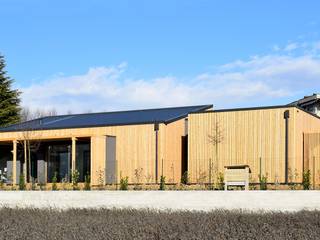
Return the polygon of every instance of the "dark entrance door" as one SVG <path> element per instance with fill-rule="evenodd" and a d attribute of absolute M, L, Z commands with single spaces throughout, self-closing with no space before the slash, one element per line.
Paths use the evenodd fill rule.
<path fill-rule="evenodd" d="M 181 141 L 181 146 L 182 144 L 181 150 L 182 148 L 181 153 L 181 158 L 182 160 L 181 167 L 182 165 L 181 170 L 181 176 L 183 176 L 186 171 L 187 173 L 188 169 L 188 135 L 184 136 L 182 136 Z"/>

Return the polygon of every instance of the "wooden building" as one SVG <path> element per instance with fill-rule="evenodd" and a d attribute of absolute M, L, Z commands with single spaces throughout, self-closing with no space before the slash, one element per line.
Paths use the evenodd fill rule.
<path fill-rule="evenodd" d="M 251 171 L 250 183 L 258 183 L 261 176 L 266 176 L 269 183 L 282 184 L 293 182 L 301 183 L 303 174 L 308 169 L 311 173 L 311 181 L 313 185 L 320 184 L 320 118 L 299 107 L 290 105 L 252 108 L 212 110 L 212 105 L 128 111 L 67 115 L 46 117 L 10 126 L 0 129 L 0 177 L 5 176 L 7 182 L 18 183 L 20 174 L 24 174 L 28 182 L 35 178 L 38 183 L 50 183 L 55 176 L 59 182 L 71 181 L 72 172 L 78 170 L 80 183 L 84 181 L 86 176 L 90 176 L 92 185 L 99 185 L 119 183 L 121 177 L 129 177 L 129 183 L 158 183 L 161 175 L 166 176 L 166 183 L 179 183 L 183 173 L 188 172 L 190 183 L 202 183 L 215 182 L 220 172 L 223 173 L 225 166 L 248 165 Z"/>
<path fill-rule="evenodd" d="M 14 125 L 0 129 L 0 170 L 2 174 L 6 172 L 6 179 L 14 184 L 18 183 L 19 175 L 23 173 L 28 181 L 35 179 L 40 183 L 51 182 L 53 178 L 57 177 L 58 182 L 70 181 L 71 173 L 78 169 L 80 182 L 84 181 L 86 175 L 90 175 L 92 185 L 119 183 L 121 177 L 129 176 L 129 183 L 157 183 L 162 175 L 166 176 L 166 182 L 179 183 L 182 173 L 186 170 L 187 130 L 186 119 L 189 113 L 203 111 L 212 108 L 212 105 L 197 106 L 155 109 L 115 112 L 69 115 L 46 117 Z"/>
<path fill-rule="evenodd" d="M 310 169 L 312 176 L 312 180 L 314 184 L 320 184 L 320 121 L 319 117 L 304 110 L 298 107 L 290 106 L 273 106 L 270 107 L 216 110 L 189 114 L 188 119 L 188 130 L 189 134 L 188 149 L 189 154 L 188 163 L 188 169 L 191 182 L 202 182 L 215 181 L 219 172 L 223 172 L 224 166 L 237 165 L 249 165 L 251 172 L 251 178 L 250 182 L 259 182 L 259 176 L 266 176 L 268 182 L 277 184 L 293 182 L 301 182 L 304 170 Z"/>

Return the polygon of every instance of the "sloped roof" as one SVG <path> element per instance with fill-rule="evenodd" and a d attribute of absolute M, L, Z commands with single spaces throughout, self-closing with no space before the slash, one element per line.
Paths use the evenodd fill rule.
<path fill-rule="evenodd" d="M 314 93 L 313 95 L 307 96 L 306 96 L 303 98 L 288 104 L 288 105 L 293 106 L 300 106 L 302 107 L 314 104 L 315 103 L 320 101 L 320 94 Z"/>
<path fill-rule="evenodd" d="M 0 129 L 0 132 L 32 130 L 66 129 L 71 128 L 79 128 L 90 127 L 107 126 L 128 125 L 158 123 L 164 123 L 166 124 L 185 117 L 190 113 L 201 111 L 212 108 L 212 105 L 202 105 L 198 106 L 189 106 L 181 107 L 163 108 L 155 109 L 135 110 L 127 111 L 105 112 L 97 113 L 77 114 L 54 116 L 45 117 L 8 126 Z"/>

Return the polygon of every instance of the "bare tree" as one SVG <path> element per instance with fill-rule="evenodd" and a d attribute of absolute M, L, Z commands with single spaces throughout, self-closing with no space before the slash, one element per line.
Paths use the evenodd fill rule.
<path fill-rule="evenodd" d="M 224 132 L 219 121 L 218 121 L 216 116 L 215 123 L 215 124 L 212 131 L 212 134 L 209 134 L 208 137 L 209 143 L 213 145 L 215 149 L 215 159 L 216 163 L 214 165 L 212 162 L 210 157 L 209 162 L 209 179 L 210 185 L 212 182 L 212 171 L 214 170 L 217 175 L 219 169 L 219 165 L 218 152 L 220 143 L 222 143 L 224 139 Z"/>
<path fill-rule="evenodd" d="M 42 117 L 55 116 L 57 115 L 57 113 L 56 109 L 53 108 L 48 110 L 40 109 L 33 110 L 27 107 L 23 107 L 21 110 L 20 114 L 22 123 L 23 122 L 28 121 L 35 119 L 42 118 Z"/>
<path fill-rule="evenodd" d="M 22 139 L 18 142 L 24 150 L 25 162 L 24 169 L 24 173 L 27 175 L 27 167 L 30 176 L 25 176 L 28 182 L 34 181 L 31 178 L 31 158 L 32 152 L 36 152 L 39 150 L 41 143 L 41 132 L 38 130 L 41 130 L 41 123 L 42 119 L 41 118 L 49 116 L 53 116 L 57 115 L 57 111 L 54 108 L 49 110 L 43 110 L 39 109 L 33 110 L 27 107 L 23 107 L 20 113 L 21 119 L 20 124 L 17 124 L 17 128 L 22 131 Z"/>
<path fill-rule="evenodd" d="M 28 167 L 29 176 L 25 176 L 26 177 L 26 181 L 30 182 L 32 181 L 31 176 L 31 158 L 32 152 L 36 152 L 40 149 L 41 139 L 40 132 L 35 130 L 33 125 L 32 125 L 35 120 L 32 120 L 28 122 L 25 122 L 23 126 L 25 128 L 22 132 L 22 139 L 18 142 L 22 147 L 24 150 L 25 162 L 24 169 L 24 173 L 27 175 L 27 169 Z"/>

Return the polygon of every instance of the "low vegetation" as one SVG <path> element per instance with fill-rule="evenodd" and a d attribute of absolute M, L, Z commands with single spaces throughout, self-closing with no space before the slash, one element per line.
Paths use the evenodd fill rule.
<path fill-rule="evenodd" d="M 121 177 L 120 182 L 120 190 L 128 190 L 128 177 Z"/>
<path fill-rule="evenodd" d="M 261 190 L 267 190 L 267 176 L 262 175 L 260 176 L 259 174 L 260 189 Z"/>
<path fill-rule="evenodd" d="M 304 171 L 303 176 L 303 183 L 302 181 L 303 189 L 305 190 L 309 190 L 311 186 L 311 174 L 310 170 L 306 170 L 308 171 Z"/>
<path fill-rule="evenodd" d="M 85 179 L 84 190 L 88 191 L 91 190 L 91 184 L 90 186 L 91 180 L 90 176 L 88 173 L 85 177 Z"/>
<path fill-rule="evenodd" d="M 52 180 L 52 190 L 55 191 L 58 189 L 57 186 L 57 172 L 54 172 L 54 174 Z"/>
<path fill-rule="evenodd" d="M 159 190 L 165 190 L 166 189 L 165 186 L 165 176 L 162 176 L 161 174 L 160 181 Z"/>
<path fill-rule="evenodd" d="M 199 212 L 160 212 L 132 210 L 109 210 L 105 209 L 95 210 L 82 209 L 61 211 L 51 210 L 21 209 L 9 209 L 5 208 L 0 210 L 0 239 L 30 239 L 34 240 L 41 239 L 141 239 L 317 239 L 320 234 L 320 212 L 315 211 L 313 212 L 304 211 L 296 213 L 252 213 L 221 211 L 214 211 L 209 213 Z"/>
<path fill-rule="evenodd" d="M 19 178 L 19 190 L 26 190 L 26 188 L 25 179 L 23 174 L 21 174 Z"/>

